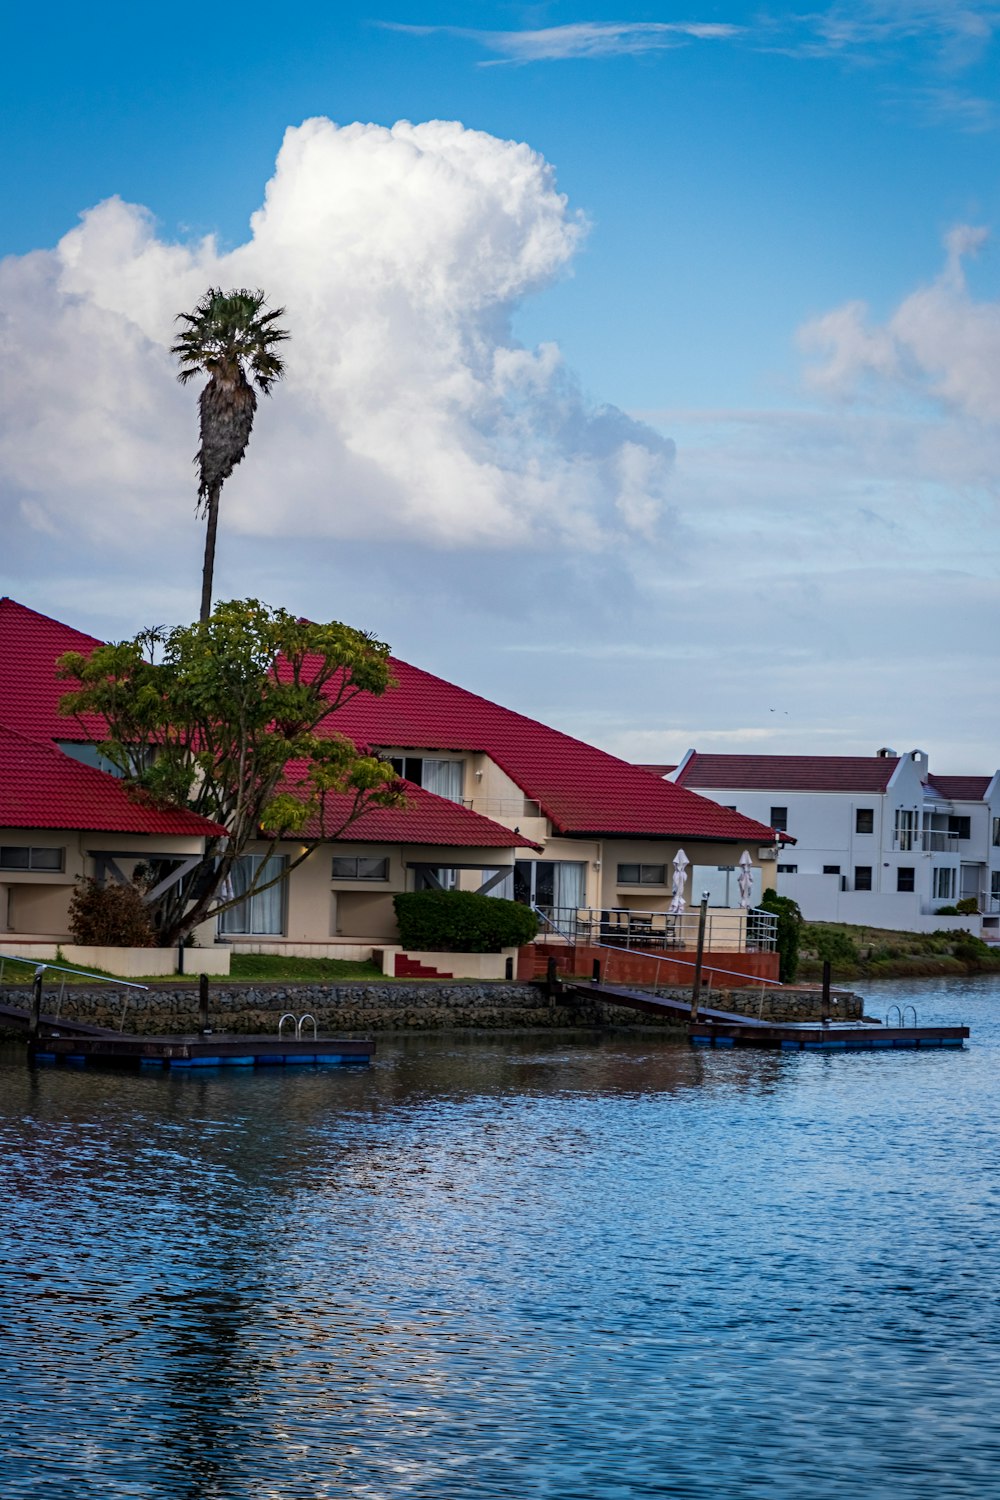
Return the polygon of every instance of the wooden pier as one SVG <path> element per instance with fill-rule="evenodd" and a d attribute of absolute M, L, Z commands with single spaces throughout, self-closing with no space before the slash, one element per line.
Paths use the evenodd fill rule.
<path fill-rule="evenodd" d="M 41 1035 L 29 1043 L 29 1059 L 35 1063 L 60 1063 L 78 1066 L 89 1064 L 122 1068 L 186 1069 L 219 1067 L 276 1068 L 369 1064 L 376 1047 L 372 1039 L 324 1038 L 298 1038 L 218 1033 L 163 1037 L 127 1035 L 109 1030 L 98 1035 L 65 1034 Z"/>
<path fill-rule="evenodd" d="M 970 1034 L 966 1026 L 885 1026 L 877 1022 L 772 1022 L 698 1004 L 694 1020 L 690 1001 L 599 982 L 559 978 L 559 989 L 580 999 L 597 1000 L 640 1012 L 673 1018 L 687 1033 L 692 1046 L 725 1048 L 746 1047 L 797 1050 L 838 1051 L 915 1048 L 961 1047 Z"/>
<path fill-rule="evenodd" d="M 31 1006 L 24 1008 L 0 1003 L 0 1025 L 7 1024 L 28 1031 L 28 1061 L 34 1064 L 100 1065 L 121 1068 L 183 1069 L 229 1067 L 270 1068 L 368 1064 L 376 1049 L 373 1039 L 319 1037 L 315 1018 L 310 1012 L 300 1016 L 288 1011 L 280 1020 L 277 1035 L 237 1034 L 213 1031 L 209 1021 L 209 988 L 207 974 L 199 975 L 199 1030 L 185 1035 L 145 1036 L 60 1018 L 61 994 L 55 1014 L 43 1011 L 43 981 L 47 971 L 82 976 L 119 986 L 123 991 L 147 989 L 145 985 L 92 974 L 46 962 L 36 966 L 31 986 Z M 0 954 L 2 959 L 25 964 L 22 956 Z M 282 1034 L 285 1022 L 290 1022 L 295 1030 L 287 1036 Z M 306 1034 L 306 1023 L 311 1023 L 312 1035 Z"/>

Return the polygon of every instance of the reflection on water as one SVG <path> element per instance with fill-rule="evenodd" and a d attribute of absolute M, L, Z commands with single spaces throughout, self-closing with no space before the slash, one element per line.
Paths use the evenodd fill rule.
<path fill-rule="evenodd" d="M 0 1063 L 0 1168 L 4 1184 L 0 1292 L 0 1494 L 7 1500 L 73 1497 L 215 1497 L 617 1500 L 621 1497 L 985 1497 L 999 1492 L 998 1150 L 994 1123 L 1000 1016 L 995 980 L 884 986 L 868 1009 L 913 999 L 922 1020 L 969 1021 L 974 1044 L 956 1054 L 792 1055 L 691 1051 L 647 1035 L 420 1038 L 381 1042 L 377 1065 L 367 1073 L 132 1075 L 26 1069 L 15 1052 Z"/>

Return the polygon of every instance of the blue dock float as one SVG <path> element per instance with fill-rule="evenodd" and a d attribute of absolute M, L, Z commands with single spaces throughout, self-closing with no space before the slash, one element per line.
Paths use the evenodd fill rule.
<path fill-rule="evenodd" d="M 137 1036 L 108 1031 L 98 1035 L 80 1036 L 47 1035 L 29 1044 L 29 1060 L 38 1064 L 168 1070 L 241 1069 L 367 1065 L 376 1050 L 372 1039 L 310 1037 L 299 1039 L 269 1035 L 251 1036 L 221 1033 L 166 1037 Z"/>
<path fill-rule="evenodd" d="M 823 1052 L 961 1047 L 971 1034 L 966 1026 L 886 1026 L 873 1021 L 773 1022 L 701 1005 L 693 1022 L 689 1000 L 601 982 L 597 979 L 589 981 L 571 977 L 559 982 L 559 992 L 572 1000 L 595 1000 L 676 1021 L 678 1028 L 686 1030 L 691 1046 L 721 1049 L 751 1047 L 790 1051 L 818 1051 Z"/>

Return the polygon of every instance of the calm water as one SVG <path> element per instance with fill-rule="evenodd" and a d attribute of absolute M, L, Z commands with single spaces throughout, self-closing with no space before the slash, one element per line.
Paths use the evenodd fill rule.
<path fill-rule="evenodd" d="M 996 1127 L 1000 1026 L 1000 982 L 994 979 L 870 987 L 872 1013 L 912 998 L 922 1020 L 968 1020 L 975 1037 L 963 1053 L 831 1056 L 693 1052 L 652 1037 L 420 1039 L 385 1044 L 372 1071 L 178 1077 L 26 1069 L 17 1055 L 0 1062 L 0 1327 L 0 1497 L 11 1500 L 372 1497 L 423 1500 L 619 1500 L 650 1496 L 838 1499 L 1000 1497 L 1000 1153 Z"/>

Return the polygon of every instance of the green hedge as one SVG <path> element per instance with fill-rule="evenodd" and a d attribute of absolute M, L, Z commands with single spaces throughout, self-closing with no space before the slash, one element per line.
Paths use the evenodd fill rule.
<path fill-rule="evenodd" d="M 779 978 L 782 983 L 792 983 L 798 971 L 800 941 L 802 925 L 801 912 L 796 902 L 790 898 L 779 896 L 774 888 L 768 888 L 763 894 L 760 904 L 761 909 L 777 915 L 777 950 L 779 957 Z"/>
<path fill-rule="evenodd" d="M 414 951 L 469 952 L 483 953 L 498 952 L 505 947 L 519 947 L 531 941 L 538 932 L 538 919 L 529 908 L 519 903 L 472 892 L 432 890 L 395 895 L 394 900 L 401 941 L 404 948 Z"/>

